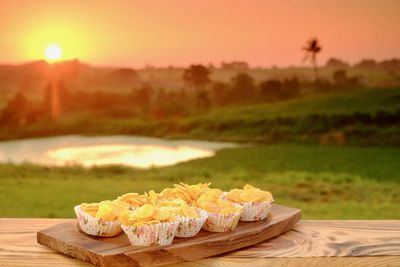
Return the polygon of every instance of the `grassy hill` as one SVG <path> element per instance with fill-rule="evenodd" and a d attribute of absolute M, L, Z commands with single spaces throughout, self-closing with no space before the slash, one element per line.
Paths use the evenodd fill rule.
<path fill-rule="evenodd" d="M 318 95 L 312 95 L 286 101 L 254 105 L 219 108 L 198 112 L 186 117 L 163 119 L 136 117 L 125 117 L 119 118 L 102 116 L 101 114 L 80 113 L 63 117 L 57 122 L 44 121 L 15 130 L 2 132 L 0 138 L 5 139 L 66 134 L 85 134 L 89 135 L 120 134 L 126 134 L 156 136 L 172 138 L 191 138 L 238 141 L 243 142 L 310 142 L 317 143 L 331 134 L 339 134 L 339 137 L 333 137 L 332 143 L 342 142 L 357 144 L 387 144 L 400 145 L 400 89 L 365 89 L 359 90 Z"/>
<path fill-rule="evenodd" d="M 400 106 L 400 89 L 365 89 L 363 90 L 358 90 L 345 92 L 341 91 L 320 95 L 311 95 L 296 99 L 285 101 L 248 106 L 224 108 L 212 111 L 202 117 L 225 119 L 239 118 L 251 120 L 255 118 L 269 118 L 291 116 L 302 116 L 319 113 L 320 114 L 343 114 L 356 112 L 373 113 L 384 110 L 389 111 L 393 111 Z"/>

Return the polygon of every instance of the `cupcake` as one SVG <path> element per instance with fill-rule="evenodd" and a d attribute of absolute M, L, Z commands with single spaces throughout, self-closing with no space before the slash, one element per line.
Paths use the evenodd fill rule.
<path fill-rule="evenodd" d="M 201 209 L 194 206 L 190 206 L 180 199 L 176 199 L 172 201 L 163 201 L 158 203 L 158 205 L 167 208 L 177 216 L 179 223 L 175 236 L 181 238 L 192 237 L 199 233 L 208 216 L 207 212 Z"/>
<path fill-rule="evenodd" d="M 240 219 L 242 221 L 257 221 L 265 219 L 268 215 L 271 209 L 273 201 L 273 197 L 271 193 L 263 190 L 259 189 L 247 184 L 241 189 L 234 189 L 229 192 L 223 197 L 230 201 L 239 204 L 243 207 L 243 212 Z"/>
<path fill-rule="evenodd" d="M 220 190 L 210 190 L 199 197 L 199 198 L 196 202 L 196 206 L 204 210 L 208 213 L 208 217 L 202 228 L 207 231 L 214 232 L 224 232 L 233 231 L 236 227 L 240 218 L 243 208 L 239 205 L 229 201 L 222 198 L 223 192 Z"/>
<path fill-rule="evenodd" d="M 120 214 L 119 219 L 122 229 L 126 233 L 131 244 L 135 246 L 167 245 L 171 244 L 175 235 L 179 222 L 174 214 L 169 210 L 165 208 L 155 206 L 150 204 L 146 204 L 132 211 L 133 210 L 126 210 Z"/>
<path fill-rule="evenodd" d="M 75 213 L 78 219 L 79 228 L 85 233 L 92 236 L 103 237 L 112 237 L 117 235 L 122 232 L 118 219 L 118 215 L 124 210 L 128 209 L 128 205 L 125 203 L 117 201 L 111 201 L 107 200 L 99 203 L 83 203 L 74 207 Z"/>

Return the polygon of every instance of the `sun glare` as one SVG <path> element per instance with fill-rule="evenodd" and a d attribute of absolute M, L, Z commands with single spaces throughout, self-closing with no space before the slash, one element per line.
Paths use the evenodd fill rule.
<path fill-rule="evenodd" d="M 52 61 L 56 61 L 60 59 L 62 55 L 62 51 L 61 47 L 57 44 L 49 44 L 45 49 L 44 54 L 47 60 Z"/>

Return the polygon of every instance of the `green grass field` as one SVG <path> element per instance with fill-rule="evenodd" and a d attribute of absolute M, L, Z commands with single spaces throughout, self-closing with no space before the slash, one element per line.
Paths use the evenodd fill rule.
<path fill-rule="evenodd" d="M 307 145 L 273 145 L 269 146 L 251 146 L 234 149 L 221 150 L 212 158 L 195 160 L 169 167 L 146 170 L 138 170 L 121 166 L 86 169 L 80 167 L 62 168 L 51 168 L 29 165 L 18 166 L 6 164 L 0 165 L 0 217 L 73 217 L 72 207 L 79 203 L 112 199 L 126 192 L 142 192 L 152 189 L 158 190 L 181 181 L 191 183 L 210 181 L 215 186 L 226 190 L 233 187 L 240 187 L 247 182 L 273 192 L 277 203 L 298 207 L 303 210 L 303 218 L 310 219 L 400 219 L 400 148 L 385 148 L 371 147 L 367 148 Z"/>

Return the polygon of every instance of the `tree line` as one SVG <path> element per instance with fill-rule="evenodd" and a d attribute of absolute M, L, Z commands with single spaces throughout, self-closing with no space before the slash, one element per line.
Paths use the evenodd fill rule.
<path fill-rule="evenodd" d="M 186 86 L 178 90 L 170 90 L 163 88 L 155 88 L 144 82 L 140 88 L 132 88 L 131 93 L 125 94 L 101 91 L 90 92 L 69 90 L 67 86 L 61 81 L 54 83 L 49 83 L 43 90 L 42 100 L 35 102 L 29 99 L 21 92 L 17 93 L 14 97 L 9 100 L 0 115 L 0 126 L 5 127 L 18 127 L 44 120 L 51 119 L 51 113 L 54 106 L 54 98 L 56 98 L 61 115 L 80 114 L 89 114 L 96 116 L 115 118 L 145 117 L 159 119 L 185 116 L 217 107 L 273 102 L 295 98 L 302 94 L 302 89 L 307 87 L 315 91 L 327 92 L 331 90 L 351 89 L 363 86 L 356 77 L 348 77 L 345 70 L 339 70 L 333 73 L 332 82 L 326 81 L 307 82 L 301 81 L 295 76 L 282 79 L 268 79 L 257 83 L 252 76 L 244 72 L 240 72 L 231 78 L 229 82 L 212 81 L 210 77 L 212 71 L 204 65 L 192 65 L 184 71 L 182 78 Z M 54 97 L 55 89 L 57 93 Z"/>

